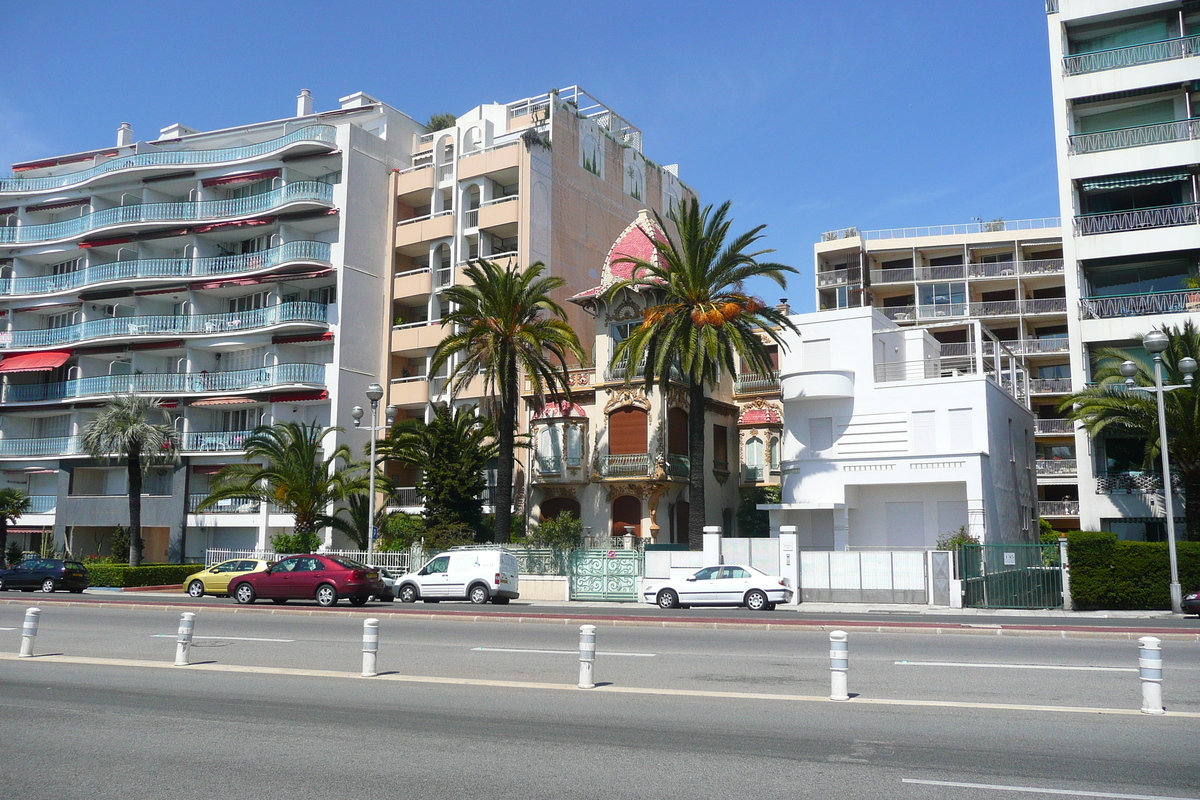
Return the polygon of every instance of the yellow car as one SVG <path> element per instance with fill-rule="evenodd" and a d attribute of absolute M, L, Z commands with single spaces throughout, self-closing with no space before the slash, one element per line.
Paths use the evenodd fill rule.
<path fill-rule="evenodd" d="M 184 583 L 184 591 L 192 597 L 200 598 L 205 594 L 227 595 L 229 586 L 232 579 L 251 573 L 266 571 L 269 561 L 255 559 L 235 559 L 222 562 L 189 576 Z"/>

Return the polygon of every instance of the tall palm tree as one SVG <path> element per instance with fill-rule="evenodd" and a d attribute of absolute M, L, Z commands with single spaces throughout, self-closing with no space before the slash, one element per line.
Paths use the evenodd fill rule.
<path fill-rule="evenodd" d="M 1154 368 L 1152 360 L 1143 349 L 1102 348 L 1093 352 L 1097 362 L 1092 376 L 1097 383 L 1065 398 L 1059 406 L 1072 419 L 1080 422 L 1092 437 L 1108 432 L 1143 441 L 1143 467 L 1150 472 L 1159 472 L 1161 452 L 1156 399 L 1153 392 L 1127 390 L 1118 367 L 1125 361 L 1132 361 L 1139 367 L 1133 381 L 1140 386 L 1154 386 Z M 1163 399 L 1168 437 L 1168 452 L 1172 470 L 1180 478 L 1184 494 L 1187 536 L 1189 541 L 1200 541 L 1200 392 L 1195 388 L 1182 388 L 1163 393 Z M 1185 357 L 1200 358 L 1200 330 L 1190 319 L 1180 327 L 1163 327 L 1169 343 L 1163 354 L 1163 380 L 1165 385 L 1183 385 L 1186 381 L 1176 365 Z"/>
<path fill-rule="evenodd" d="M 765 277 L 786 288 L 785 273 L 798 273 L 792 266 L 757 260 L 774 250 L 751 250 L 762 237 L 765 224 L 729 239 L 728 200 L 714 211 L 712 205 L 702 208 L 694 197 L 667 215 L 678 231 L 678 238 L 672 237 L 656 213 L 663 238 L 655 238 L 656 261 L 626 256 L 618 261 L 632 265 L 632 277 L 612 285 L 604 296 L 608 303 L 626 289 L 645 293 L 653 299 L 643 312 L 643 323 L 616 347 L 612 363 L 625 365 L 627 382 L 631 381 L 644 361 L 644 381 L 648 389 L 656 383 L 665 391 L 672 379 L 681 379 L 689 391 L 689 544 L 700 546 L 704 524 L 705 390 L 716 386 L 724 375 L 736 372 L 735 356 L 751 372 L 768 373 L 774 369 L 763 335 L 783 348 L 781 329 L 797 330 L 785 314 L 747 293 L 745 281 Z"/>
<path fill-rule="evenodd" d="M 445 321 L 454 326 L 452 333 L 438 345 L 431 359 L 431 373 L 458 357 L 449 378 L 452 398 L 477 375 L 483 374 L 485 392 L 497 399 L 500 414 L 497 422 L 498 456 L 497 484 L 495 498 L 496 542 L 508 542 L 511 530 L 514 457 L 521 374 L 530 381 L 534 394 L 543 402 L 547 394 L 560 391 L 570 397 L 567 375 L 569 355 L 582 364 L 586 356 L 560 305 L 550 295 L 565 285 L 563 278 L 542 275 L 546 267 L 540 261 L 522 269 L 515 265 L 508 267 L 480 259 L 463 269 L 468 282 L 448 289 L 443 293 L 452 305 Z"/>
<path fill-rule="evenodd" d="M 179 449 L 179 438 L 159 400 L 145 395 L 130 394 L 117 397 L 105 405 L 99 414 L 85 426 L 80 439 L 82 449 L 95 458 L 116 458 L 125 460 L 127 469 L 130 545 L 129 566 L 139 566 L 141 562 L 142 541 L 141 530 L 141 498 L 144 472 L 151 466 L 174 463 Z"/>
<path fill-rule="evenodd" d="M 201 511 L 214 506 L 222 499 L 246 498 L 272 504 L 294 516 L 294 534 L 303 548 L 310 552 L 318 546 L 317 531 L 332 524 L 333 517 L 328 512 L 331 506 L 344 499 L 356 486 L 358 471 L 350 467 L 353 461 L 349 448 L 343 443 L 322 458 L 324 439 L 341 428 L 324 428 L 315 423 L 286 422 L 257 428 L 243 443 L 245 463 L 227 466 L 217 474 L 215 486 L 197 508 Z"/>
<path fill-rule="evenodd" d="M 0 492 L 0 569 L 4 566 L 7 547 L 8 525 L 17 521 L 21 516 L 29 511 L 32 505 L 31 497 L 16 488 L 2 488 Z"/>

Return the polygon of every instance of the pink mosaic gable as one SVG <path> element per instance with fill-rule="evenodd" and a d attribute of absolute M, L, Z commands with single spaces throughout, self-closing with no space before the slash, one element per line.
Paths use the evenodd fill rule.
<path fill-rule="evenodd" d="M 738 422 L 739 425 L 760 425 L 764 424 L 773 425 L 781 424 L 781 419 L 777 411 L 771 407 L 764 409 L 745 409 L 739 417 Z"/>
<path fill-rule="evenodd" d="M 533 419 L 539 419 L 569 417 L 586 417 L 586 412 L 583 407 L 576 403 L 572 403 L 566 400 L 547 403 L 541 410 L 534 415 Z"/>

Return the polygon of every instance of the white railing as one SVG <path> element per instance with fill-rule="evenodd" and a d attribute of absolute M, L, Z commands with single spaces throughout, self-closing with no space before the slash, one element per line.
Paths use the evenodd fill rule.
<path fill-rule="evenodd" d="M 970 311 L 970 315 L 979 317 L 990 316 L 1001 316 L 1016 315 L 1020 313 L 1020 305 L 1019 301 L 1013 300 L 1008 301 L 996 301 L 974 302 L 969 304 Z"/>
<path fill-rule="evenodd" d="M 875 284 L 905 282 L 913 282 L 915 279 L 915 269 L 911 267 L 894 268 L 874 270 L 870 270 L 871 282 Z"/>
<path fill-rule="evenodd" d="M 1074 155 L 1191 140 L 1200 139 L 1200 120 L 1192 119 L 1130 127 L 1106 131 L 1072 135 L 1069 139 L 1069 152 Z"/>
<path fill-rule="evenodd" d="M 1038 501 L 1038 511 L 1040 517 L 1075 517 L 1079 516 L 1080 510 L 1080 505 L 1078 501 Z"/>
<path fill-rule="evenodd" d="M 1029 314 L 1065 313 L 1067 308 L 1066 297 L 1059 297 L 1057 298 L 1046 298 L 1028 299 L 1022 301 L 1022 313 Z"/>
<path fill-rule="evenodd" d="M 423 215 L 409 218 L 398 221 L 397 225 L 404 225 L 417 222 L 421 222 L 444 216 L 453 214 L 454 213 L 452 209 L 448 210 L 444 210 Z"/>
<path fill-rule="evenodd" d="M 734 380 L 734 386 L 735 392 L 742 393 L 765 391 L 777 391 L 780 387 L 780 372 L 776 370 L 768 374 L 752 373 L 738 373 Z"/>
<path fill-rule="evenodd" d="M 651 456 L 647 453 L 641 454 L 617 455 L 601 455 L 600 460 L 600 476 L 605 477 L 650 477 L 652 467 Z"/>
<path fill-rule="evenodd" d="M 1039 394 L 1068 393 L 1071 391 L 1071 379 L 1067 378 L 1036 378 L 1028 380 L 1029 389 L 1032 393 Z"/>
<path fill-rule="evenodd" d="M 428 266 L 420 267 L 412 269 L 394 273 L 394 278 L 399 278 L 422 274 L 430 273 L 432 269 Z"/>
<path fill-rule="evenodd" d="M 1069 434 L 1073 433 L 1074 429 L 1073 423 L 1069 420 L 1065 419 L 1059 419 L 1037 418 L 1035 421 L 1035 433 L 1054 435 Z"/>
<path fill-rule="evenodd" d="M 477 228 L 479 223 L 479 209 L 472 209 L 466 211 L 463 216 L 463 227 L 467 229 L 473 228 Z"/>
<path fill-rule="evenodd" d="M 1063 59 L 1064 73 L 1069 76 L 1190 57 L 1200 54 L 1200 36 L 1190 36 L 1068 56 Z"/>
<path fill-rule="evenodd" d="M 1077 463 L 1076 459 L 1056 459 L 1048 460 L 1040 459 L 1036 461 L 1036 471 L 1038 475 L 1051 476 L 1077 475 Z"/>
<path fill-rule="evenodd" d="M 55 383 L 33 384 L 5 384 L 0 395 L 0 402 L 34 402 L 90 396 L 135 393 L 162 395 L 223 392 L 268 388 L 298 384 L 322 386 L 325 382 L 325 364 L 284 363 L 265 367 L 242 370 L 190 373 L 164 373 L 96 376 Z"/>
<path fill-rule="evenodd" d="M 1084 298 L 1080 302 L 1080 319 L 1101 319 L 1200 311 L 1200 290 L 1163 292 L 1107 297 Z"/>
<path fill-rule="evenodd" d="M 396 487 L 393 492 L 393 496 L 402 508 L 406 508 L 419 507 L 423 505 L 420 495 L 416 487 Z"/>
<path fill-rule="evenodd" d="M 861 231 L 855 227 L 822 233 L 821 242 L 830 241 L 857 236 L 869 240 L 928 237 L 1014 231 L 1039 230 L 1061 227 L 1061 219 L 1057 217 L 1022 220 L 999 220 L 950 225 Z"/>
<path fill-rule="evenodd" d="M 850 279 L 851 269 L 837 269 L 817 272 L 817 286 L 829 286 L 847 283 Z"/>
<path fill-rule="evenodd" d="M 318 551 L 318 555 L 346 558 L 377 568 L 382 567 L 407 572 L 411 561 L 411 551 L 376 551 L 372 553 L 356 550 L 331 550 L 327 551 Z M 274 562 L 289 554 L 269 550 L 247 549 L 243 550 L 225 549 L 206 549 L 205 554 L 205 562 L 207 566 L 233 559 L 256 559 Z"/>
<path fill-rule="evenodd" d="M 1077 235 L 1090 235 L 1196 224 L 1200 218 L 1199 207 L 1194 204 L 1182 204 L 1154 208 L 1080 215 L 1075 218 L 1075 231 Z"/>
<path fill-rule="evenodd" d="M 1064 270 L 1064 263 L 1062 259 L 1041 259 L 1037 260 L 998 262 L 974 263 L 968 264 L 968 275 L 973 278 L 1010 277 L 1022 275 L 1061 274 Z"/>
<path fill-rule="evenodd" d="M 889 306 L 879 307 L 879 311 L 887 318 L 894 321 L 911 321 L 915 318 L 916 310 L 915 306 Z"/>
<path fill-rule="evenodd" d="M 1065 337 L 1049 337 L 1047 338 L 1003 341 L 1003 344 L 1018 355 L 1031 355 L 1064 353 L 1070 351 L 1070 341 Z"/>

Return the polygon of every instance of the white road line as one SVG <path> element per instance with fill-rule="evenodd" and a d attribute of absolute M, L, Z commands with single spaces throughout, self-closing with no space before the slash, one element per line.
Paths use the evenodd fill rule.
<path fill-rule="evenodd" d="M 579 650 L 553 650 L 510 648 L 476 647 L 472 650 L 490 652 L 522 653 L 545 654 L 578 654 Z M 654 657 L 657 655 L 652 653 L 613 652 L 597 652 L 598 656 L 648 657 Z"/>
<path fill-rule="evenodd" d="M 227 636 L 213 636 L 193 635 L 193 639 L 226 640 L 284 643 L 292 643 L 296 640 L 290 639 L 266 638 Z M 152 634 L 151 638 L 176 638 L 178 634 Z"/>
<path fill-rule="evenodd" d="M 1138 672 L 1138 668 L 1128 667 L 1064 666 L 1060 665 L 1014 664 L 957 662 L 895 661 L 894 665 L 915 666 L 960 667 L 995 668 L 1006 669 L 1030 669 L 1080 671 L 1116 672 Z"/>
<path fill-rule="evenodd" d="M 0 627 L 0 631 L 14 631 L 18 629 L 14 627 Z"/>
<path fill-rule="evenodd" d="M 1081 790 L 1069 790 L 1033 787 L 1000 785 L 913 779 L 902 779 L 902 783 L 961 788 L 967 788 L 988 789 L 1000 791 L 1021 792 L 1082 797 L 1113 798 L 1120 800 L 1197 800 L 1197 798 L 1100 792 Z"/>

